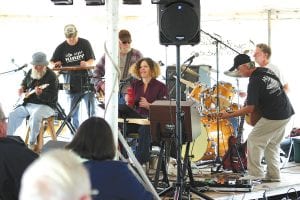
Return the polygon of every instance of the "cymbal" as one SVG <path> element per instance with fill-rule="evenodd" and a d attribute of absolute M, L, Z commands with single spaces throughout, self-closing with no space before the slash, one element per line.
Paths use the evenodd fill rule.
<path fill-rule="evenodd" d="M 197 85 L 189 81 L 182 78 L 180 78 L 180 82 L 184 84 L 189 87 L 194 89 L 196 86 Z M 174 76 L 172 76 L 176 79 L 178 77 Z"/>
<path fill-rule="evenodd" d="M 217 71 L 217 70 L 213 68 L 209 65 L 201 65 L 199 66 L 201 70 L 202 68 L 203 70 L 208 72 L 212 72 L 216 73 Z"/>
<path fill-rule="evenodd" d="M 242 76 L 236 71 L 225 71 L 224 74 L 231 77 L 241 78 Z"/>
<path fill-rule="evenodd" d="M 183 70 L 187 73 L 194 76 L 199 77 L 200 75 L 196 72 L 191 69 L 185 65 L 182 65 L 181 68 L 181 70 Z"/>

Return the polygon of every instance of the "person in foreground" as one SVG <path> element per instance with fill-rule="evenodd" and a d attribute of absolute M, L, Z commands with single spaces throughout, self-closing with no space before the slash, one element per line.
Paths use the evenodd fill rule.
<path fill-rule="evenodd" d="M 247 179 L 261 179 L 265 181 L 280 181 L 280 143 L 284 136 L 286 126 L 294 112 L 293 108 L 277 76 L 269 68 L 255 67 L 254 61 L 251 61 L 249 56 L 245 54 L 240 54 L 234 58 L 234 65 L 231 69 L 237 70 L 240 75 L 244 77 L 249 77 L 249 80 L 247 92 L 246 106 L 232 113 L 223 112 L 220 114 L 220 118 L 227 118 L 241 116 L 248 114 L 251 122 L 254 126 L 248 137 L 247 144 L 248 157 L 247 160 L 248 175 L 242 178 Z M 264 173 L 264 168 L 261 163 L 262 158 L 264 155 L 267 164 L 266 175 Z M 260 113 L 260 117 L 257 117 L 256 113 Z"/>
<path fill-rule="evenodd" d="M 84 160 L 84 164 L 87 168 L 90 174 L 91 183 L 93 188 L 98 190 L 99 194 L 92 199 L 126 199 L 130 200 L 135 199 L 139 199 L 144 200 L 153 199 L 153 195 L 148 191 L 145 188 L 134 175 L 127 163 L 120 161 L 113 160 L 116 154 L 116 149 L 112 131 L 108 123 L 103 118 L 95 117 L 91 117 L 83 122 L 78 129 L 76 134 L 71 142 L 66 147 L 79 155 Z"/>
<path fill-rule="evenodd" d="M 129 102 L 133 102 L 133 109 L 143 117 L 149 117 L 149 113 L 150 105 L 156 100 L 162 100 L 168 98 L 168 91 L 166 85 L 156 79 L 160 74 L 160 69 L 159 65 L 150 58 L 142 58 L 135 64 L 131 66 L 130 71 L 131 75 L 137 79 L 131 85 L 133 92 L 133 100 L 129 100 L 132 97 L 126 96 L 125 97 L 127 104 L 132 104 Z M 130 124 L 126 127 L 128 128 L 127 133 L 134 133 L 138 132 L 139 134 L 138 144 L 136 152 L 136 157 L 140 164 L 144 164 L 150 160 L 151 137 L 150 130 L 150 125 L 144 125 Z"/>
<path fill-rule="evenodd" d="M 16 135 L 16 131 L 18 127 L 22 124 L 23 120 L 29 117 L 28 123 L 30 128 L 29 146 L 32 150 L 36 150 L 35 143 L 40 130 L 42 120 L 49 117 L 54 115 L 55 113 L 56 104 L 58 99 L 58 87 L 59 83 L 56 75 L 51 69 L 47 67 L 49 62 L 47 61 L 46 54 L 42 52 L 35 52 L 32 57 L 32 67 L 26 75 L 22 82 L 19 90 L 18 91 L 21 99 L 23 93 L 25 96 L 21 104 L 16 107 L 9 115 L 8 128 L 8 135 Z"/>
<path fill-rule="evenodd" d="M 21 178 L 26 168 L 37 158 L 38 158 L 38 154 L 35 153 L 29 149 L 27 147 L 23 141 L 19 136 L 6 136 L 7 126 L 7 119 L 0 104 L 0 199 L 7 200 L 18 200 Z"/>
<path fill-rule="evenodd" d="M 35 161 L 26 169 L 22 178 L 21 187 L 19 198 L 21 200 L 68 200 L 90 200 L 92 191 L 91 190 L 91 185 L 88 173 L 86 169 L 78 159 L 78 157 L 73 153 L 69 151 L 62 149 L 55 149 L 57 150 L 52 150 L 43 154 L 40 158 Z"/>

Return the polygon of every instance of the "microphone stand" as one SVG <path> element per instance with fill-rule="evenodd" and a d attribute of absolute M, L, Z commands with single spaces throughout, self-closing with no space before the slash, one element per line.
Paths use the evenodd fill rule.
<path fill-rule="evenodd" d="M 19 71 L 23 69 L 23 67 L 17 67 L 19 68 L 15 68 L 15 69 L 3 72 L 0 73 L 0 75 L 7 74 L 8 73 L 15 72 Z M 26 75 L 26 73 L 24 70 L 24 75 Z"/>
<path fill-rule="evenodd" d="M 217 104 L 216 108 L 217 116 L 219 115 L 220 111 L 220 107 L 219 90 L 219 44 L 221 44 L 235 52 L 239 54 L 241 54 L 240 53 L 231 47 L 224 43 L 220 40 L 208 33 L 201 29 L 199 30 L 208 36 L 213 39 L 216 46 L 216 59 L 217 77 L 216 83 L 217 91 Z M 217 166 L 216 171 L 211 170 L 213 171 L 211 172 L 220 172 L 221 164 L 222 164 L 222 160 L 220 156 L 220 121 L 219 117 L 217 117 L 217 155 L 214 162 L 215 166 Z M 220 164 L 219 165 L 219 166 L 216 165 Z"/>

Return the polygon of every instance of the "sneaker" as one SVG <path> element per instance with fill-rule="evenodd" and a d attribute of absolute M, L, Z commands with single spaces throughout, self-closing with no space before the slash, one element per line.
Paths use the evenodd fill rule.
<path fill-rule="evenodd" d="M 267 183 L 274 182 L 278 182 L 282 181 L 278 178 L 266 178 L 268 177 L 264 178 L 263 177 L 262 182 Z"/>
<path fill-rule="evenodd" d="M 246 175 L 244 176 L 239 178 L 239 180 L 248 180 L 259 181 L 263 179 L 262 177 L 258 177 L 250 175 Z"/>

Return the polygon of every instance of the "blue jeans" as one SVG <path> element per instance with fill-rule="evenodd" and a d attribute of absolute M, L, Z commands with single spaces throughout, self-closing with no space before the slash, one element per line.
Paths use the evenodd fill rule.
<path fill-rule="evenodd" d="M 9 115 L 8 127 L 7 132 L 8 135 L 15 135 L 15 133 L 17 129 L 22 123 L 25 118 L 29 116 L 28 125 L 29 123 L 30 131 L 29 144 L 33 145 L 35 142 L 40 130 L 41 124 L 43 118 L 47 118 L 54 115 L 55 113 L 54 109 L 47 105 L 30 103 L 28 103 L 24 106 L 20 106 L 13 110 Z"/>
<path fill-rule="evenodd" d="M 127 126 L 127 133 L 134 133 L 138 132 L 139 136 L 138 141 L 138 145 L 136 150 L 135 155 L 140 164 L 143 164 L 149 161 L 150 159 L 151 138 L 150 131 L 150 126 L 143 125 L 129 124 Z"/>
<path fill-rule="evenodd" d="M 78 117 L 79 113 L 79 106 L 81 101 L 84 100 L 86 107 L 87 113 L 89 117 L 94 116 L 95 116 L 95 104 L 94 93 L 92 92 L 89 92 L 85 93 L 71 93 L 69 94 L 70 102 L 70 112 L 80 97 L 81 98 L 82 98 L 73 111 L 72 119 L 72 123 L 77 130 L 79 126 L 79 121 Z"/>

